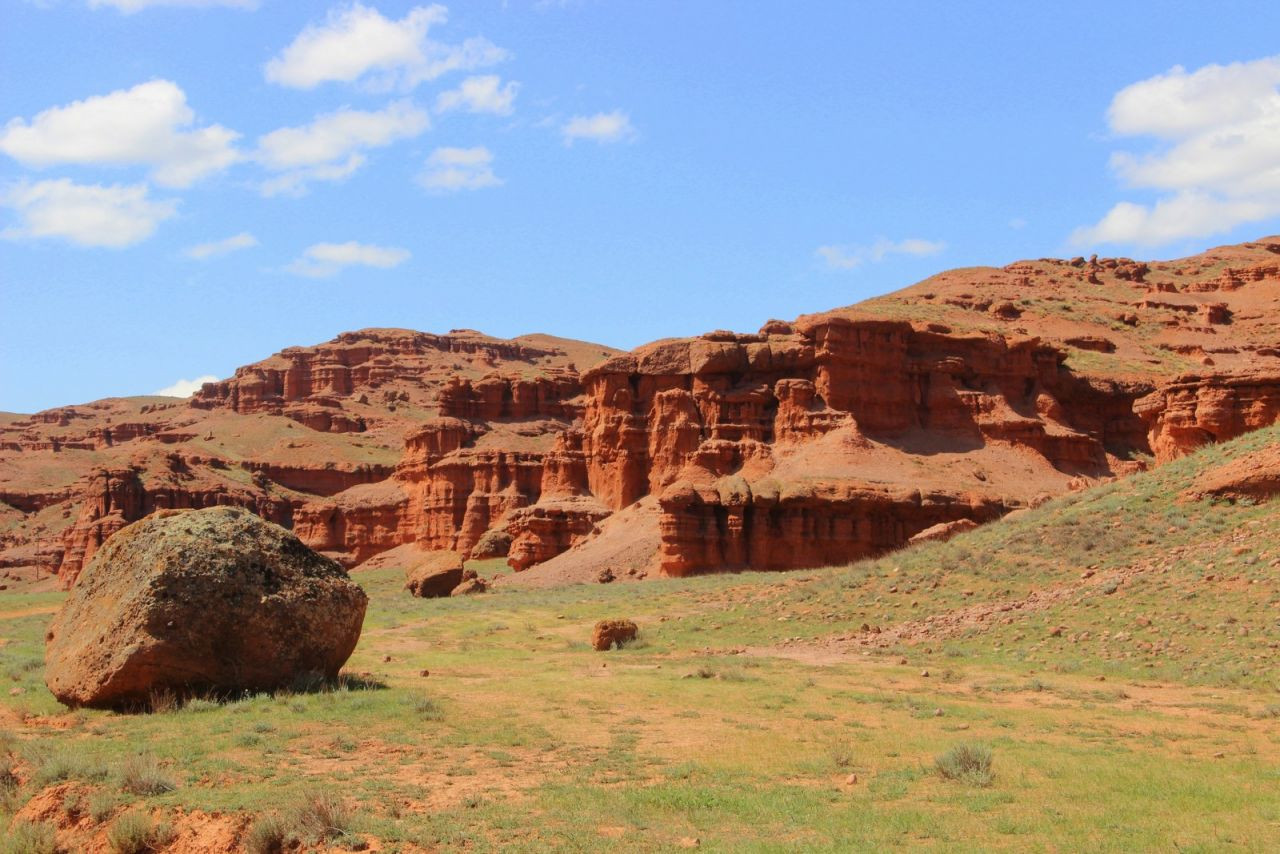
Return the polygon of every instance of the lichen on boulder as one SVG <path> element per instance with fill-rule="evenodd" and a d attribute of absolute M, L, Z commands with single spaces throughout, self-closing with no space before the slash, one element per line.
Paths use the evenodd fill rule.
<path fill-rule="evenodd" d="M 240 508 L 220 507 L 200 510 L 158 512 L 113 534 L 83 571 L 46 634 L 46 685 L 60 701 L 72 706 L 116 707 L 145 704 L 156 692 L 227 694 L 276 689 L 313 673 L 334 679 L 359 640 L 368 598 L 338 563 L 311 550 L 291 533 Z"/>

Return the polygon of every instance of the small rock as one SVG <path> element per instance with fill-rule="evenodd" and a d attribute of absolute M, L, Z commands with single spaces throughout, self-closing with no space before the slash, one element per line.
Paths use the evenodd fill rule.
<path fill-rule="evenodd" d="M 851 773 L 846 777 L 845 782 L 848 785 L 854 785 L 858 783 L 858 777 L 856 773 Z"/>
<path fill-rule="evenodd" d="M 700 840 L 692 837 L 684 837 L 679 840 L 679 846 L 683 848 L 698 848 L 700 845 Z"/>
<path fill-rule="evenodd" d="M 638 628 L 636 623 L 630 620 L 604 620 L 597 622 L 594 628 L 591 641 L 593 649 L 600 651 L 606 651 L 615 647 L 620 647 L 636 638 Z"/>
<path fill-rule="evenodd" d="M 933 717 L 941 717 L 944 715 L 944 711 L 940 708 L 936 708 L 933 713 Z"/>
<path fill-rule="evenodd" d="M 930 676 L 930 672 L 926 669 L 921 671 L 920 676 L 926 678 Z"/>
<path fill-rule="evenodd" d="M 429 669 L 422 669 L 419 673 L 419 677 L 429 677 L 430 673 Z"/>

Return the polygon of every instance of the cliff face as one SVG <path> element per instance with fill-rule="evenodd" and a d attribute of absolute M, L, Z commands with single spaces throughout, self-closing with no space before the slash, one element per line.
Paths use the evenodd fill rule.
<path fill-rule="evenodd" d="M 1035 339 L 945 335 L 901 321 L 823 317 L 770 326 L 755 336 L 717 333 L 698 339 L 665 343 L 607 361 L 586 373 L 585 454 L 591 492 L 615 510 L 651 493 L 660 496 L 661 571 L 675 576 L 712 568 L 780 569 L 842 562 L 895 547 L 926 527 L 963 518 L 985 521 L 1034 497 L 1028 487 L 1059 492 L 1076 476 L 1104 477 L 1123 467 L 1120 459 L 1142 450 L 1142 424 L 1130 407 L 1137 392 L 1111 388 L 1104 394 L 1061 369 L 1062 352 Z M 915 466 L 927 455 L 962 457 L 994 445 L 1019 449 L 1033 464 L 1034 478 L 1020 486 L 993 478 L 923 490 Z M 1095 405 L 1099 395 L 1114 401 L 1110 410 Z"/>
<path fill-rule="evenodd" d="M 296 347 L 241 369 L 229 380 L 208 384 L 189 401 L 160 398 L 115 399 L 25 416 L 0 416 L 0 574 L 21 578 L 56 573 L 64 585 L 72 583 L 82 565 L 111 533 L 157 509 L 234 504 L 296 529 L 306 541 L 353 564 L 403 543 L 466 550 L 500 515 L 538 501 L 542 456 L 581 412 L 577 362 L 597 361 L 616 352 L 597 345 L 538 336 L 503 341 L 465 330 L 438 336 L 401 330 L 362 330 L 314 347 Z"/>
<path fill-rule="evenodd" d="M 490 555 L 503 549 L 522 579 L 590 580 L 743 568 L 776 569 L 843 562 L 899 546 L 925 528 L 961 520 L 980 522 L 1100 478 L 1117 476 L 1274 422 L 1280 415 L 1280 237 L 1168 262 L 1076 258 L 951 271 L 879 299 L 790 322 L 771 321 L 755 334 L 716 333 L 648 345 L 630 353 L 538 335 L 502 341 L 463 329 L 443 335 L 384 329 L 346 333 L 320 346 L 291 348 L 206 386 L 189 401 L 155 398 L 109 400 L 24 416 L 0 415 L 0 573 L 11 578 L 56 571 L 65 584 L 113 531 L 159 508 L 237 504 L 295 529 L 304 541 L 352 566 L 399 546 Z"/>

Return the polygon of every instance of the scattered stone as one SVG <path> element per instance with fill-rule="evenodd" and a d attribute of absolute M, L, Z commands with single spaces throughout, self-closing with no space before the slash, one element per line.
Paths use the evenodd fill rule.
<path fill-rule="evenodd" d="M 448 596 L 464 579 L 463 556 L 451 551 L 428 552 L 421 561 L 406 569 L 406 580 L 405 587 L 412 595 L 422 598 L 435 598 Z"/>
<path fill-rule="evenodd" d="M 606 651 L 616 647 L 620 647 L 635 639 L 638 629 L 637 625 L 633 621 L 621 619 L 617 620 L 604 620 L 597 622 L 594 628 L 591 641 L 593 649 L 600 651 Z"/>
<path fill-rule="evenodd" d="M 606 567 L 599 572 L 597 576 L 597 581 L 602 584 L 612 583 L 615 580 L 615 576 L 612 569 Z"/>
<path fill-rule="evenodd" d="M 928 678 L 930 675 L 929 671 L 926 669 L 921 671 L 920 675 L 923 677 Z"/>
<path fill-rule="evenodd" d="M 271 690 L 315 674 L 334 679 L 358 642 L 368 599 L 338 563 L 307 548 L 293 534 L 240 508 L 218 507 L 191 511 L 160 511 L 119 531 L 107 541 L 80 575 L 46 635 L 46 684 L 59 700 L 71 706 L 114 707 L 146 703 L 153 691 L 226 693 Z"/>
<path fill-rule="evenodd" d="M 858 783 L 858 777 L 856 773 L 850 773 L 845 780 L 846 785 L 854 785 Z"/>
<path fill-rule="evenodd" d="M 468 569 L 463 572 L 462 581 L 450 592 L 449 596 L 460 596 L 476 594 L 486 592 L 489 588 L 489 583 L 483 578 L 478 575 L 475 570 Z"/>

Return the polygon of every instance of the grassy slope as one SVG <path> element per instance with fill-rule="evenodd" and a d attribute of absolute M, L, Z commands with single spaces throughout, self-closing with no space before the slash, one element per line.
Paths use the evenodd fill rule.
<path fill-rule="evenodd" d="M 1277 671 L 1280 521 L 1275 505 L 1215 504 L 1179 499 L 1201 469 L 1280 437 L 1274 427 L 1131 479 L 1060 500 L 953 540 L 838 569 L 503 593 L 461 600 L 419 601 L 404 596 L 394 568 L 356 576 L 373 597 L 364 635 L 349 668 L 385 682 L 386 689 L 259 697 L 225 705 L 197 702 L 180 711 L 146 716 L 64 711 L 42 690 L 39 659 L 41 636 L 56 594 L 8 598 L 0 618 L 0 725 L 24 786 L 8 798 L 13 808 L 59 777 L 90 779 L 100 791 L 114 791 L 126 756 L 151 751 L 179 787 L 146 800 L 157 807 L 264 811 L 317 781 L 344 793 L 357 812 L 354 828 L 392 845 L 621 851 L 675 846 L 692 837 L 708 850 L 869 850 L 913 846 L 955 850 L 1274 850 L 1280 846 L 1280 675 Z M 933 757 L 960 743 L 986 744 L 995 752 L 994 781 L 987 788 L 946 780 L 933 771 Z M 595 619 L 629 615 L 643 627 L 639 644 L 604 655 L 585 644 Z"/>

